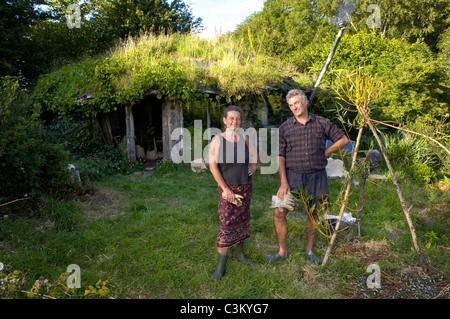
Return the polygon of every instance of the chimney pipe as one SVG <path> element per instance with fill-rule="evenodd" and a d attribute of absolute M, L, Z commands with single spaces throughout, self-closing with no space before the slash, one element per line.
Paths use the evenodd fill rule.
<path fill-rule="evenodd" d="M 326 72 L 331 61 L 335 53 L 336 49 L 341 37 L 342 37 L 346 27 L 346 22 L 342 20 L 341 20 L 337 23 L 340 29 L 335 39 L 334 43 L 323 68 L 316 82 L 312 93 L 310 97 L 309 98 L 309 106 L 311 106 L 317 89 L 323 77 Z"/>

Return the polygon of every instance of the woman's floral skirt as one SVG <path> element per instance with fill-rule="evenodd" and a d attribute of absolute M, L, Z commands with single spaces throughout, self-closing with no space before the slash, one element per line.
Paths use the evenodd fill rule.
<path fill-rule="evenodd" d="M 250 237 L 250 205 L 252 189 L 252 183 L 250 180 L 249 184 L 239 185 L 229 185 L 230 189 L 235 193 L 243 196 L 242 203 L 243 205 L 239 207 L 222 198 L 222 193 L 223 191 L 220 186 L 218 187 L 219 193 L 219 200 L 218 207 L 220 226 L 217 238 L 217 246 L 221 248 L 230 247 L 241 242 Z"/>

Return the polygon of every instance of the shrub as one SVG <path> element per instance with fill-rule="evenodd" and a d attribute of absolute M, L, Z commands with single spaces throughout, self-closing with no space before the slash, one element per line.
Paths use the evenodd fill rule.
<path fill-rule="evenodd" d="M 384 144 L 390 160 L 392 163 L 410 165 L 415 163 L 419 164 L 422 163 L 433 169 L 439 169 L 442 164 L 438 156 L 428 141 L 421 137 L 409 133 L 401 132 L 392 133 L 384 135 Z"/>
<path fill-rule="evenodd" d="M 46 133 L 42 128 L 38 120 L 38 112 L 29 105 L 26 94 L 21 92 L 16 78 L 6 77 L 1 79 L 0 88 L 0 174 L 0 195 L 7 198 L 22 197 L 26 194 L 31 195 L 60 188 L 69 187 L 67 166 L 68 154 L 61 146 L 50 142 Z"/>
<path fill-rule="evenodd" d="M 89 180 L 94 181 L 100 180 L 102 177 L 109 176 L 116 174 L 128 174 L 137 170 L 143 170 L 143 163 L 125 158 L 120 150 L 113 146 L 103 145 L 91 145 L 91 147 L 78 153 L 72 155 L 73 159 L 73 163 L 79 171 L 83 181 Z"/>
<path fill-rule="evenodd" d="M 44 126 L 47 133 L 52 142 L 61 146 L 68 152 L 71 163 L 75 165 L 79 172 L 83 183 L 92 180 L 98 180 L 102 177 L 118 173 L 127 173 L 142 168 L 142 164 L 138 162 L 127 159 L 126 154 L 126 150 L 119 149 L 113 146 L 105 145 L 99 138 L 79 139 L 78 135 L 91 131 L 83 122 L 69 122 L 59 115 L 51 124 Z"/>
<path fill-rule="evenodd" d="M 419 182 L 423 184 L 427 184 L 432 182 L 436 180 L 436 174 L 433 170 L 433 169 L 422 163 L 415 163 L 410 166 L 410 169 L 413 177 Z"/>

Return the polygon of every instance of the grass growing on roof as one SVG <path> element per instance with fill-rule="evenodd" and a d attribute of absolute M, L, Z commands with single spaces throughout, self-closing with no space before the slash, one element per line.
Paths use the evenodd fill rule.
<path fill-rule="evenodd" d="M 34 102 L 62 114 L 75 110 L 90 116 L 102 111 L 106 112 L 120 105 L 138 103 L 146 91 L 155 90 L 162 94 L 171 96 L 187 103 L 204 98 L 196 89 L 206 88 L 220 91 L 225 95 L 259 94 L 266 85 L 281 83 L 286 74 L 292 74 L 292 68 L 283 64 L 274 58 L 270 58 L 254 55 L 238 42 L 229 37 L 219 37 L 212 39 L 202 39 L 195 35 L 157 35 L 146 33 L 134 38 L 131 37 L 116 45 L 103 55 L 65 66 L 58 70 L 42 77 L 34 90 Z M 94 99 L 88 99 L 81 104 L 77 103 L 76 98 L 89 93 Z"/>

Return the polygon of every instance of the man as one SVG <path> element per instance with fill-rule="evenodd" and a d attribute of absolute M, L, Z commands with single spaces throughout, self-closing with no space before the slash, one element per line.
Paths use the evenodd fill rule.
<path fill-rule="evenodd" d="M 325 168 L 327 164 L 327 157 L 347 145 L 348 140 L 344 133 L 340 130 L 329 120 L 308 112 L 308 99 L 302 90 L 292 90 L 288 92 L 286 99 L 294 116 L 281 125 L 279 129 L 279 142 L 278 169 L 281 185 L 277 193 L 278 198 L 283 199 L 285 194 L 292 190 L 299 190 L 300 186 L 311 199 L 310 206 L 315 205 L 314 212 L 310 215 L 317 221 L 318 219 L 317 211 L 322 205 L 326 205 L 326 201 L 329 194 L 327 176 Z M 274 224 L 279 246 L 278 252 L 265 259 L 269 262 L 274 262 L 288 257 L 288 252 L 286 248 L 287 228 L 287 211 L 274 208 Z M 321 264 L 320 259 L 314 254 L 313 249 L 314 240 L 317 232 L 309 213 L 306 222 L 307 239 L 306 254 L 314 264 Z M 326 149 L 326 139 L 334 143 Z"/>

